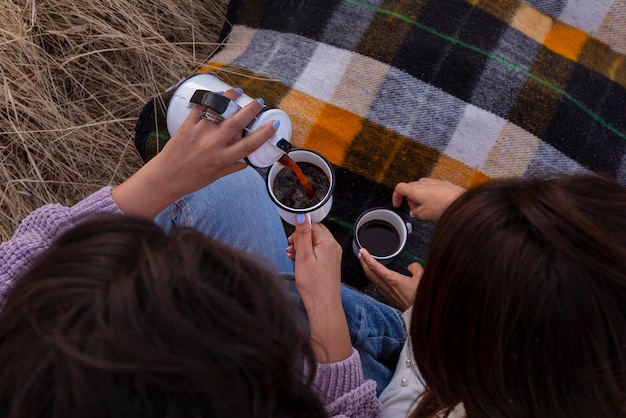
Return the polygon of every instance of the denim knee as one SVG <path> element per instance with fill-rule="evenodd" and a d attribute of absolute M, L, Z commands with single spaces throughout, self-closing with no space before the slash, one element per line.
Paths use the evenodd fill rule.
<path fill-rule="evenodd" d="M 376 300 L 344 285 L 342 289 L 342 300 L 351 336 L 352 344 L 360 354 L 365 378 L 376 380 L 378 395 L 386 387 L 394 373 L 397 362 L 407 336 L 407 332 L 399 310 Z"/>

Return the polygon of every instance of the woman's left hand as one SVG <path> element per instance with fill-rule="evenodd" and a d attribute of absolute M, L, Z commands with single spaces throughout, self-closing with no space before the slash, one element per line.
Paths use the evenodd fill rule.
<path fill-rule="evenodd" d="M 329 230 L 323 225 L 310 222 L 310 218 L 307 216 L 296 223 L 296 231 L 288 240 L 291 245 L 288 254 L 295 258 L 295 279 L 297 288 L 301 296 L 308 315 L 313 348 L 318 362 L 323 363 L 334 363 L 345 359 L 351 355 L 352 347 L 346 318 L 341 299 L 341 267 L 342 249 Z"/>
<path fill-rule="evenodd" d="M 389 269 L 375 259 L 371 255 L 364 247 L 360 252 L 359 261 L 366 275 L 373 285 L 376 291 L 399 309 L 404 311 L 413 305 L 418 285 L 424 270 L 422 266 L 416 262 L 410 264 L 407 268 L 411 274 L 411 276 L 404 275 Z"/>

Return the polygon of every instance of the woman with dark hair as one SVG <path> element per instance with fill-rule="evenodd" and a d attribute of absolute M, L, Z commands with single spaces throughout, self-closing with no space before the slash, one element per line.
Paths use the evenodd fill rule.
<path fill-rule="evenodd" d="M 439 220 L 433 234 L 427 262 L 422 275 L 401 282 L 402 277 L 378 264 L 364 251 L 361 257 L 366 274 L 388 295 L 400 303 L 412 299 L 405 282 L 414 282 L 412 309 L 405 314 L 410 318 L 410 342 L 403 353 L 417 369 L 400 363 L 395 377 L 381 396 L 383 416 L 440 417 L 450 416 L 487 417 L 626 417 L 626 189 L 615 181 L 592 175 L 572 175 L 545 180 L 498 180 L 485 183 L 466 192 L 454 185 L 431 179 L 399 184 L 394 195 L 396 206 L 406 196 L 413 214 L 424 219 Z"/>
<path fill-rule="evenodd" d="M 12 417 L 281 417 L 327 417 L 326 413 L 313 388 L 315 358 L 305 333 L 296 326 L 294 306 L 276 279 L 276 272 L 262 267 L 247 255 L 191 230 L 168 235 L 151 221 L 112 215 L 84 223 L 63 235 L 10 291 L 0 315 L 0 392 L 1 416 Z M 305 377 L 303 365 L 311 372 Z"/>
<path fill-rule="evenodd" d="M 375 417 L 381 409 L 375 391 L 392 376 L 387 363 L 394 367 L 407 333 L 396 311 L 341 286 L 341 249 L 328 230 L 300 214 L 292 240 L 299 247 L 294 262 L 284 254 L 288 244 L 282 223 L 258 173 L 240 160 L 273 136 L 279 124 L 270 122 L 241 139 L 236 138 L 261 109 L 262 100 L 252 102 L 227 119 L 217 123 L 198 116 L 208 109 L 197 106 L 160 153 L 119 186 L 102 188 L 71 207 L 44 205 L 24 219 L 10 240 L 0 244 L 0 358 L 4 360 L 0 372 L 0 416 L 19 418 L 46 416 L 143 417 L 213 416 L 230 417 L 308 416 Z M 158 226 L 127 219 L 102 220 L 102 213 L 153 219 Z M 229 89 L 224 95 L 233 100 L 242 91 Z M 345 315 L 355 309 L 368 315 Z M 288 299 L 279 288 L 290 288 Z"/>

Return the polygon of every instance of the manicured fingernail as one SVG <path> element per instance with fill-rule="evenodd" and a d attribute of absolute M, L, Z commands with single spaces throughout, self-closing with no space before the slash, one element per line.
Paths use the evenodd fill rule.
<path fill-rule="evenodd" d="M 265 102 L 264 101 L 262 98 L 258 98 L 257 101 L 259 104 L 263 106 Z"/>
<path fill-rule="evenodd" d="M 359 260 L 361 258 L 363 251 L 363 249 L 359 249 L 357 256 Z"/>
<path fill-rule="evenodd" d="M 235 90 L 238 94 L 242 94 L 243 93 L 243 89 L 239 88 L 235 88 Z"/>
<path fill-rule="evenodd" d="M 280 121 L 278 120 L 274 120 L 274 122 L 272 124 L 273 128 L 276 130 L 278 129 L 280 125 Z"/>
<path fill-rule="evenodd" d="M 306 218 L 305 214 L 297 214 L 296 217 L 296 222 L 299 224 L 304 224 L 306 220 Z"/>

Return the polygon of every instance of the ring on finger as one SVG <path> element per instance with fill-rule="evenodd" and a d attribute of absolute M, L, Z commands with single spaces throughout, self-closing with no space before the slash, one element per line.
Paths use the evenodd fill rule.
<path fill-rule="evenodd" d="M 224 119 L 228 118 L 238 112 L 242 108 L 237 103 L 218 93 L 204 90 L 197 90 L 193 95 L 190 102 L 202 105 L 215 114 L 218 115 Z"/>
<path fill-rule="evenodd" d="M 200 111 L 198 114 L 198 118 L 201 119 L 205 119 L 213 123 L 218 124 L 224 121 L 224 117 L 223 117 L 212 112 L 207 110 L 208 111 Z"/>

